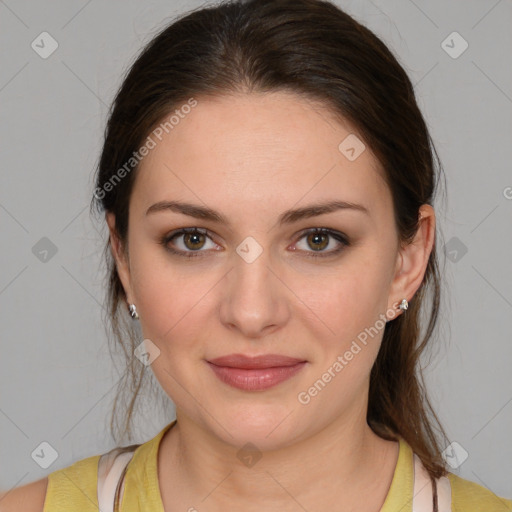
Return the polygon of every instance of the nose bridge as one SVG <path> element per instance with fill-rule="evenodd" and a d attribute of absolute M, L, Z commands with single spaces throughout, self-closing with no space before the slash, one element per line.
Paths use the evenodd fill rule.
<path fill-rule="evenodd" d="M 254 291 L 261 295 L 259 292 L 270 291 L 271 285 L 269 282 L 272 274 L 269 268 L 271 264 L 268 251 L 264 251 L 253 260 L 249 261 L 238 255 L 234 258 L 235 262 L 235 267 L 233 273 L 233 279 L 236 279 L 235 286 L 239 286 L 242 294 L 246 289 L 249 296 L 255 296 Z"/>
<path fill-rule="evenodd" d="M 221 307 L 221 316 L 224 323 L 233 325 L 250 336 L 256 336 L 268 326 L 274 326 L 282 322 L 286 311 L 285 298 L 282 292 L 282 285 L 275 275 L 276 271 L 272 269 L 272 264 L 269 251 L 265 249 L 254 240 L 246 239 L 238 246 L 236 251 L 233 255 L 233 267 L 226 277 L 227 283 Z"/>

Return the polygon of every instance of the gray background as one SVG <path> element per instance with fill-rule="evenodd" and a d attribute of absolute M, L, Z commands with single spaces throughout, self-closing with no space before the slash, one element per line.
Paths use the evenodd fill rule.
<path fill-rule="evenodd" d="M 107 110 L 124 72 L 144 43 L 175 14 L 202 4 L 195 1 L 54 1 L 0 0 L 0 131 L 1 157 L 0 212 L 2 243 L 0 285 L 1 344 L 0 401 L 0 490 L 22 485 L 86 457 L 104 452 L 115 446 L 106 427 L 120 370 L 111 363 L 101 318 L 103 268 L 99 259 L 106 232 L 91 220 L 88 213 L 94 167 L 98 158 Z M 393 49 L 411 77 L 447 175 L 447 209 L 440 203 L 437 220 L 447 242 L 446 285 L 452 298 L 441 316 L 443 341 L 426 374 L 434 404 L 451 440 L 459 443 L 470 455 L 454 473 L 484 485 L 498 494 L 512 497 L 512 369 L 512 269 L 512 145 L 511 0 L 431 1 L 409 0 L 341 1 L 337 3 L 379 35 Z M 144 400 L 147 411 L 137 421 L 140 443 L 152 438 L 171 418 L 153 407 L 153 396 Z M 52 55 L 43 60 L 30 45 L 43 30 L 48 32 L 60 45 Z M 441 45 L 451 32 L 457 31 L 470 45 L 458 58 L 451 57 Z M 58 458 L 45 470 L 30 455 L 45 440 L 58 452 Z M 42 261 L 36 245 L 45 236 L 58 248 L 56 254 Z M 453 51 L 461 48 L 461 40 L 449 41 Z"/>

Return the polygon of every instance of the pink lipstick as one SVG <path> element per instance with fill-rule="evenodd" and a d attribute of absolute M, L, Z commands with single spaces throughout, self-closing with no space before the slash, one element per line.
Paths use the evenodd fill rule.
<path fill-rule="evenodd" d="M 218 378 L 223 382 L 233 387 L 248 391 L 255 391 L 264 390 L 274 386 L 290 378 L 301 370 L 305 365 L 307 361 L 295 358 L 273 354 L 251 357 L 240 354 L 232 354 L 206 361 Z"/>

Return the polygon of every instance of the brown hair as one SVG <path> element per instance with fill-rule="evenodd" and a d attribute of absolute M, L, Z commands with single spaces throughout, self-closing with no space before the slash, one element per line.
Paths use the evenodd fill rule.
<path fill-rule="evenodd" d="M 133 156 L 158 124 L 176 108 L 196 98 L 241 92 L 291 91 L 321 102 L 340 118 L 350 122 L 381 163 L 393 199 L 395 220 L 401 243 L 410 243 L 418 228 L 418 215 L 421 204 L 432 204 L 442 167 L 416 100 L 412 84 L 402 66 L 378 37 L 332 3 L 318 0 L 251 0 L 226 2 L 189 12 L 167 26 L 148 43 L 129 70 L 115 98 L 110 112 L 96 178 L 96 189 L 91 203 L 101 212 L 114 212 L 116 220 L 116 232 L 126 250 L 129 202 L 137 169 Z M 408 311 L 387 323 L 379 353 L 371 371 L 367 420 L 373 430 L 385 439 L 404 438 L 418 455 L 433 478 L 447 473 L 440 446 L 448 439 L 426 395 L 420 358 L 433 336 L 439 313 L 441 291 L 438 259 L 434 245 L 422 284 L 410 303 Z M 133 409 L 146 369 L 132 354 L 139 342 L 126 309 L 126 298 L 107 241 L 104 250 L 107 266 L 107 318 L 115 342 L 121 345 L 128 364 L 120 383 L 111 421 L 112 432 L 118 397 L 127 390 L 133 392 L 125 416 L 124 433 L 130 432 Z M 420 320 L 420 313 L 425 314 L 425 325 Z"/>

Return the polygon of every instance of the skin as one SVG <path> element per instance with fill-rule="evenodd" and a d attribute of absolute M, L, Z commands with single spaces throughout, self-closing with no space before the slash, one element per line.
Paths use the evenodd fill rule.
<path fill-rule="evenodd" d="M 355 161 L 349 161 L 337 147 L 355 129 L 333 117 L 328 108 L 288 92 L 242 94 L 197 100 L 198 104 L 141 162 L 130 203 L 128 247 L 124 247 L 116 236 L 114 215 L 107 214 L 112 250 L 128 301 L 136 305 L 144 335 L 161 351 L 150 367 L 163 388 L 176 405 L 178 423 L 163 438 L 158 455 L 159 484 L 165 510 L 219 511 L 228 509 L 277 511 L 316 510 L 379 511 L 386 497 L 397 461 L 398 443 L 380 439 L 366 423 L 370 371 L 377 355 L 383 334 L 382 328 L 307 405 L 298 402 L 298 393 L 309 389 L 365 329 L 375 325 L 380 315 L 390 311 L 404 298 L 411 300 L 422 281 L 435 237 L 435 213 L 430 205 L 420 207 L 420 228 L 412 244 L 401 247 L 394 222 L 392 200 L 379 163 L 368 146 Z M 307 360 L 306 366 L 292 378 L 268 390 L 255 392 L 238 390 L 220 382 L 204 360 L 234 353 L 253 355 L 276 353 Z M 364 205 L 370 214 L 344 209 L 281 226 L 276 221 L 283 211 L 329 200 L 342 200 Z M 215 209 L 228 219 L 230 226 L 169 211 L 144 214 L 151 205 L 161 200 L 179 200 Z M 183 227 L 207 228 L 213 236 L 189 240 L 183 234 L 168 244 L 177 250 L 201 255 L 190 259 L 169 253 L 159 242 L 166 234 Z M 338 255 L 331 252 L 342 245 L 333 236 L 318 239 L 301 233 L 307 229 L 324 227 L 345 234 L 350 242 Z M 251 264 L 238 255 L 235 249 L 250 235 L 264 250 Z M 255 465 L 249 468 L 238 459 L 237 451 L 249 441 L 263 454 Z M 310 257 L 322 251 L 325 257 Z"/>

